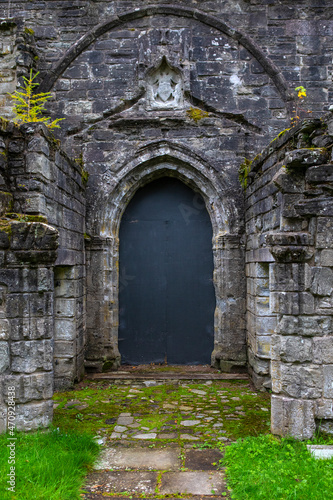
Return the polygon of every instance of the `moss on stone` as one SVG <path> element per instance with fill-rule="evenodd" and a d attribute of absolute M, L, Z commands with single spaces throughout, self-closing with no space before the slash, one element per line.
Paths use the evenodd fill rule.
<path fill-rule="evenodd" d="M 64 430 L 77 429 L 96 433 L 111 434 L 121 412 L 129 412 L 139 424 L 137 428 L 138 432 L 150 431 L 155 432 L 170 432 L 177 433 L 177 437 L 166 439 L 156 437 L 153 442 L 155 446 L 162 446 L 171 441 L 181 446 L 187 442 L 186 438 L 181 438 L 182 433 L 186 434 L 188 427 L 180 425 L 182 421 L 194 419 L 200 414 L 200 425 L 192 430 L 198 438 L 197 443 L 204 442 L 212 445 L 216 444 L 220 429 L 223 429 L 224 435 L 229 439 L 270 432 L 270 396 L 266 393 L 256 393 L 248 383 L 243 381 L 213 381 L 210 385 L 181 382 L 182 383 L 169 383 L 147 387 L 136 384 L 113 384 L 106 381 L 85 381 L 76 386 L 74 391 L 55 393 L 53 398 L 57 406 L 54 413 L 54 424 Z M 214 427 L 214 423 L 223 421 L 223 427 Z M 146 427 L 141 431 L 139 427 Z"/>
<path fill-rule="evenodd" d="M 6 119 L 0 116 L 0 130 L 5 131 L 7 130 L 10 122 Z"/>
<path fill-rule="evenodd" d="M 0 231 L 2 231 L 6 233 L 10 237 L 12 232 L 11 223 L 8 219 L 2 218 L 0 218 Z"/>
<path fill-rule="evenodd" d="M 186 112 L 187 115 L 196 123 L 203 119 L 204 118 L 209 116 L 209 113 L 198 108 L 190 107 Z"/>
<path fill-rule="evenodd" d="M 83 168 L 81 170 L 81 177 L 82 183 L 85 187 L 86 186 L 89 178 L 89 172 L 87 171 Z"/>
<path fill-rule="evenodd" d="M 25 34 L 32 35 L 36 34 L 35 33 L 33 29 L 26 27 L 25 26 L 25 31 L 24 29 Z"/>
<path fill-rule="evenodd" d="M 48 221 L 45 216 L 37 215 L 33 215 L 17 213 L 12 213 L 10 212 L 5 214 L 5 217 L 9 218 L 9 219 L 21 222 L 35 222 L 46 223 L 47 225 Z"/>

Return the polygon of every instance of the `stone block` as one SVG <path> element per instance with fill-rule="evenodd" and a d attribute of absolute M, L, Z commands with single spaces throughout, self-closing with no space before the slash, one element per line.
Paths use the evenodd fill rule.
<path fill-rule="evenodd" d="M 73 339 L 73 341 L 55 341 L 54 346 L 54 357 L 59 358 L 71 358 L 75 356 L 76 354 L 76 343 Z"/>
<path fill-rule="evenodd" d="M 16 420 L 15 418 L 16 429 L 20 431 L 27 431 L 36 430 L 41 427 L 48 427 L 52 423 L 53 411 L 53 400 L 44 401 L 44 402 L 21 404 L 16 405 Z"/>
<path fill-rule="evenodd" d="M 292 218 L 298 218 L 299 216 L 295 209 L 295 205 L 303 198 L 303 194 L 284 194 L 283 196 L 283 200 L 281 214 L 283 217 Z"/>
<path fill-rule="evenodd" d="M 68 341 L 74 340 L 76 337 L 76 323 L 75 319 L 66 319 L 58 317 L 59 318 L 55 318 L 55 332 L 54 336 L 55 340 L 59 340 Z"/>
<path fill-rule="evenodd" d="M 281 168 L 273 178 L 272 181 L 278 188 L 282 193 L 302 193 L 304 189 L 304 177 L 298 176 L 299 177 L 294 176 L 290 176 L 287 172 L 285 168 Z"/>
<path fill-rule="evenodd" d="M 286 364 L 281 363 L 281 380 L 282 392 L 288 396 L 295 398 L 313 399 L 321 397 L 323 392 L 323 380 L 322 369 L 316 365 L 308 365 Z"/>
<path fill-rule="evenodd" d="M 24 199 L 22 199 L 22 211 L 29 214 L 29 213 L 42 215 L 46 215 L 47 211 L 46 202 L 44 194 L 40 194 L 39 193 L 35 194 L 31 194 L 24 196 Z"/>
<path fill-rule="evenodd" d="M 70 298 L 77 297 L 79 292 L 79 280 L 57 280 L 56 278 L 55 283 L 55 296 L 57 297 Z"/>
<path fill-rule="evenodd" d="M 265 262 L 262 263 L 258 262 L 252 262 L 248 264 L 246 264 L 246 275 L 250 277 L 257 278 L 268 278 L 269 276 L 269 264 Z"/>
<path fill-rule="evenodd" d="M 266 375 L 270 373 L 270 363 L 271 362 L 266 359 L 262 359 L 257 356 L 250 350 L 249 349 L 248 355 L 248 359 L 249 363 L 253 370 L 253 371 L 259 375 Z"/>
<path fill-rule="evenodd" d="M 277 333 L 281 333 L 283 335 L 300 334 L 304 336 L 317 336 L 327 335 L 333 333 L 333 322 L 331 317 L 327 316 L 282 316 L 282 317 L 277 326 L 276 331 Z"/>
<path fill-rule="evenodd" d="M 273 359 L 274 357 L 274 346 L 272 341 L 271 354 L 272 352 L 271 368 L 270 372 L 272 385 L 272 390 L 274 393 L 278 393 L 282 392 L 281 371 L 281 361 Z"/>
<path fill-rule="evenodd" d="M 320 148 L 316 149 L 310 149 L 307 148 L 303 149 L 298 149 L 287 152 L 285 159 L 285 164 L 289 169 L 297 168 L 295 169 L 302 168 L 312 166 L 325 164 L 328 159 L 328 152 Z"/>
<path fill-rule="evenodd" d="M 332 398 L 328 399 L 321 398 L 316 400 L 316 407 L 315 416 L 318 418 L 332 418 L 333 414 L 333 403 Z"/>
<path fill-rule="evenodd" d="M 0 318 L 0 341 L 7 340 L 9 339 L 10 335 L 10 324 L 8 319 L 4 319 Z"/>
<path fill-rule="evenodd" d="M 259 336 L 261 334 L 266 335 L 274 333 L 277 324 L 277 320 L 276 316 L 257 316 L 255 322 L 256 328 L 256 332 Z"/>
<path fill-rule="evenodd" d="M 20 341 L 11 343 L 11 355 L 12 361 L 11 368 L 13 372 L 30 373 L 39 370 L 51 371 L 53 367 L 53 348 L 51 340 L 37 340 L 35 341 Z"/>
<path fill-rule="evenodd" d="M 299 319 L 300 332 L 303 335 L 326 335 L 333 332 L 333 322 L 331 317 L 319 316 L 315 316 L 309 317 L 305 316 L 301 316 Z"/>
<path fill-rule="evenodd" d="M 56 316 L 68 318 L 75 317 L 76 313 L 76 301 L 75 299 L 67 298 L 59 298 L 57 297 L 55 301 L 55 312 Z"/>
<path fill-rule="evenodd" d="M 317 225 L 316 248 L 333 248 L 333 217 L 317 217 Z"/>
<path fill-rule="evenodd" d="M 313 362 L 315 363 L 322 364 L 326 363 L 327 364 L 333 364 L 333 335 L 328 337 L 321 337 L 313 339 Z"/>
<path fill-rule="evenodd" d="M 314 298 L 312 294 L 307 292 L 300 292 L 299 295 L 299 309 L 301 314 L 306 314 L 311 315 L 309 314 L 314 314 Z"/>
<path fill-rule="evenodd" d="M 295 212 L 301 216 L 307 217 L 314 216 L 333 216 L 333 202 L 331 198 L 319 198 L 317 199 L 302 200 L 297 204 L 295 206 Z"/>
<path fill-rule="evenodd" d="M 54 285 L 54 275 L 53 270 L 52 268 L 42 267 L 38 267 L 37 272 L 37 288 L 38 292 L 51 291 L 53 291 Z"/>
<path fill-rule="evenodd" d="M 295 315 L 299 314 L 299 294 L 291 292 L 271 292 L 270 296 L 271 300 L 271 312 L 274 313 L 280 314 Z"/>
<path fill-rule="evenodd" d="M 10 207 L 12 206 L 13 202 L 13 195 L 10 193 L 2 191 L 0 191 L 0 215 L 3 216 L 6 212 L 10 212 Z M 8 248 L 9 246 L 9 239 L 7 234 L 3 231 L 1 231 L 0 234 L 0 247 L 3 248 Z"/>
<path fill-rule="evenodd" d="M 261 358 L 268 359 L 270 359 L 271 355 L 271 338 L 268 334 L 267 336 L 257 336 L 256 340 L 257 342 L 257 350 L 256 354 Z"/>
<path fill-rule="evenodd" d="M 257 315 L 262 316 L 266 316 L 270 314 L 270 301 L 269 297 L 256 297 L 255 300 L 255 310 Z"/>
<path fill-rule="evenodd" d="M 327 296 L 331 296 L 333 289 L 333 271 L 328 268 L 320 268 L 312 268 L 312 282 L 310 290 L 314 295 Z"/>
<path fill-rule="evenodd" d="M 269 296 L 269 279 L 265 278 L 257 278 L 253 280 L 251 290 L 252 294 L 261 297 L 265 297 Z"/>
<path fill-rule="evenodd" d="M 328 164 L 326 165 L 314 166 L 307 169 L 306 174 L 306 178 L 307 182 L 314 183 L 320 182 L 321 183 L 332 182 L 333 180 L 333 166 L 332 164 Z M 329 140 L 332 142 L 331 138 Z"/>
<path fill-rule="evenodd" d="M 54 328 L 53 323 L 53 316 L 46 316 L 44 317 L 18 318 L 14 318 L 10 320 L 11 326 L 11 340 L 27 340 L 48 339 L 53 337 L 53 332 Z"/>
<path fill-rule="evenodd" d="M 42 153 L 47 157 L 49 156 L 50 152 L 50 150 L 48 142 L 43 137 L 39 136 L 35 136 L 28 142 L 27 149 L 29 152 Z M 33 157 L 30 157 L 31 162 Z"/>
<path fill-rule="evenodd" d="M 9 347 L 7 342 L 1 341 L 0 344 L 0 373 L 3 373 L 9 368 L 10 364 L 9 351 Z"/>
<path fill-rule="evenodd" d="M 60 377 L 64 377 L 71 380 L 72 380 L 73 383 L 76 376 L 76 363 L 75 358 L 55 358 L 54 367 L 54 376 L 58 378 Z"/>
<path fill-rule="evenodd" d="M 320 258 L 320 264 L 323 266 L 333 267 L 333 250 L 331 249 L 325 249 L 321 251 Z"/>
<path fill-rule="evenodd" d="M 47 181 L 52 181 L 52 169 L 50 160 L 43 154 L 38 153 L 34 152 L 28 152 L 26 156 L 26 166 L 27 172 L 33 175 L 44 177 Z"/>
<path fill-rule="evenodd" d="M 272 395 L 271 402 L 271 433 L 283 436 L 292 436 L 298 439 L 303 440 L 312 438 L 316 428 L 314 415 L 315 409 L 315 402 L 302 399 L 293 399 L 278 395 Z"/>
<path fill-rule="evenodd" d="M 269 277 L 270 289 L 272 291 L 281 291 L 285 292 L 290 291 L 296 291 L 304 289 L 304 274 L 303 265 L 295 263 L 285 264 L 280 263 L 270 264 L 270 279 Z"/>
<path fill-rule="evenodd" d="M 288 363 L 302 363 L 312 360 L 312 340 L 308 338 L 304 338 L 299 336 L 280 336 L 280 350 L 279 355 L 282 361 Z"/>
<path fill-rule="evenodd" d="M 323 365 L 323 379 L 324 377 L 323 384 L 323 394 L 324 398 L 333 398 L 333 364 Z"/>
<path fill-rule="evenodd" d="M 10 375 L 6 376 L 5 383 L 5 387 L 15 387 L 15 399 L 16 403 L 24 403 L 35 400 L 48 399 L 52 398 L 53 394 L 53 372 L 49 372 L 45 373 L 35 373 L 31 375 Z M 5 399 L 7 402 L 6 394 L 5 390 Z"/>

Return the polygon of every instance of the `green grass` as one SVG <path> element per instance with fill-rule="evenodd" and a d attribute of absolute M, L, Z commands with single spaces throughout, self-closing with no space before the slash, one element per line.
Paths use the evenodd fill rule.
<path fill-rule="evenodd" d="M 249 437 L 239 440 L 235 443 L 225 448 L 225 455 L 220 464 L 226 467 L 228 486 L 232 489 L 231 498 L 237 500 L 328 500 L 333 499 L 333 460 L 315 460 L 307 450 L 306 443 L 297 441 L 291 438 L 280 439 L 270 435 L 254 437 Z"/>
<path fill-rule="evenodd" d="M 9 443 L 8 434 L 0 434 L 0 446 L 2 451 L 0 455 L 0 500 L 74 500 L 80 498 L 80 489 L 83 483 L 83 479 L 88 467 L 92 464 L 98 454 L 99 448 L 91 436 L 73 432 L 65 433 L 56 429 L 49 431 L 40 431 L 32 433 L 16 433 L 15 449 L 16 455 L 16 461 L 15 465 L 16 479 L 15 494 L 9 491 L 7 482 L 9 470 L 7 444 Z"/>

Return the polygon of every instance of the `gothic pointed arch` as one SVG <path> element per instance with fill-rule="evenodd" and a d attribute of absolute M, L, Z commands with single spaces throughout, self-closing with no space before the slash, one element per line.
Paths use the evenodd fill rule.
<path fill-rule="evenodd" d="M 90 244 L 90 250 L 99 263 L 94 262 L 94 269 L 99 268 L 98 280 L 91 276 L 95 287 L 100 287 L 100 293 L 90 294 L 88 289 L 88 297 L 98 297 L 100 311 L 103 311 L 103 323 L 98 329 L 104 331 L 97 350 L 94 334 L 88 332 L 88 351 L 92 359 L 96 351 L 95 359 L 86 360 L 88 365 L 95 362 L 101 364 L 101 359 L 107 359 L 116 364 L 120 359 L 118 348 L 119 286 L 124 284 L 127 278 L 119 268 L 119 229 L 122 216 L 137 190 L 156 179 L 168 176 L 177 178 L 200 194 L 203 199 L 211 221 L 213 231 L 212 248 L 214 263 L 214 285 L 216 300 L 216 307 L 214 317 L 214 349 L 211 355 L 213 365 L 219 366 L 222 360 L 225 366 L 244 365 L 246 361 L 245 327 L 242 312 L 245 306 L 242 297 L 236 305 L 232 295 L 243 297 L 243 290 L 245 282 L 243 249 L 241 243 L 241 231 L 238 225 L 237 209 L 232 199 L 228 197 L 228 180 L 196 155 L 178 145 L 173 145 L 163 140 L 145 147 L 126 163 L 109 181 L 105 179 L 103 197 L 97 204 L 101 209 L 95 212 L 95 216 L 88 230 L 93 237 Z"/>
<path fill-rule="evenodd" d="M 234 28 L 221 20 L 217 17 L 191 7 L 181 7 L 177 5 L 151 5 L 146 7 L 136 9 L 124 12 L 112 17 L 96 26 L 80 38 L 72 45 L 46 74 L 40 86 L 40 91 L 50 91 L 58 79 L 73 61 L 97 39 L 105 33 L 134 20 L 148 16 L 163 15 L 191 18 L 217 30 L 242 45 L 260 64 L 271 79 L 280 95 L 286 106 L 293 100 L 288 84 L 282 73 L 263 50 L 250 36 L 243 32 Z"/>

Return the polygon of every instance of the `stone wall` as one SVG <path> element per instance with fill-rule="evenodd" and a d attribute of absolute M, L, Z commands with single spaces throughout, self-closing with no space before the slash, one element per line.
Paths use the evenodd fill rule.
<path fill-rule="evenodd" d="M 196 0 L 181 0 L 175 5 L 159 0 L 152 5 L 146 0 L 47 0 L 36 2 L 0 0 L 0 13 L 4 19 L 0 26 L 0 94 L 3 116 L 13 117 L 8 91 L 12 93 L 32 67 L 39 71 L 40 91 L 52 91 L 54 98 L 48 103 L 52 116 L 65 118 L 56 134 L 66 155 L 43 126 L 28 125 L 18 128 L 4 122 L 0 135 L 0 207 L 3 213 L 25 214 L 14 217 L 31 228 L 25 216 L 42 216 L 58 234 L 59 246 L 56 261 L 43 267 L 54 276 L 54 285 L 45 285 L 53 301 L 55 387 L 67 387 L 83 374 L 84 350 L 86 344 L 86 367 L 95 371 L 119 366 L 118 335 L 118 289 L 124 278 L 119 273 L 119 227 L 125 208 L 139 187 L 163 175 L 176 176 L 202 195 L 213 226 L 214 283 L 216 295 L 214 365 L 230 371 L 246 365 L 245 300 L 249 367 L 256 386 L 273 389 L 272 431 L 306 438 L 313 433 L 316 419 L 330 419 L 331 378 L 331 304 L 330 151 L 332 132 L 330 119 L 308 123 L 277 138 L 252 164 L 244 211 L 244 197 L 238 182 L 238 167 L 243 157 L 252 157 L 289 124 L 295 104 L 295 86 L 305 85 L 308 95 L 306 106 L 318 117 L 328 110 L 332 97 L 333 21 L 326 19 L 331 0 L 311 1 L 307 0 L 274 2 L 265 0 L 209 1 L 201 8 Z M 36 283 L 40 263 L 9 261 L 2 264 L 32 276 Z M 81 167 L 68 158 L 77 156 L 90 174 L 86 192 L 83 185 Z M 16 374 L 11 356 L 4 364 L 5 375 Z M 12 294 L 12 282 L 4 279 L 4 291 Z M 39 292 L 35 285 L 23 285 L 29 294 Z M 43 369 L 51 377 L 52 368 L 47 363 Z M 87 265 L 85 261 L 84 234 L 87 242 Z M 45 401 L 51 396 L 45 384 Z M 246 273 L 243 260 L 246 241 Z M 88 305 L 89 317 L 85 315 L 85 299 Z M 19 302 L 24 304 L 23 287 Z M 247 295 L 243 286 L 247 275 Z M 43 341 L 41 336 L 31 342 Z"/>
<path fill-rule="evenodd" d="M 248 315 L 248 344 L 249 362 L 255 383 L 267 386 L 270 376 L 272 385 L 272 432 L 281 435 L 290 434 L 300 438 L 311 438 L 317 425 L 326 428 L 332 424 L 333 338 L 333 278 L 332 199 L 333 161 L 332 153 L 333 137 L 333 113 L 320 120 L 303 121 L 300 125 L 282 134 L 253 162 L 246 194 L 247 245 Z"/>
<path fill-rule="evenodd" d="M 244 235 L 243 197 L 239 187 L 237 171 L 241 158 L 252 156 L 288 125 L 294 103 L 293 90 L 300 83 L 308 87 L 308 107 L 318 116 L 329 107 L 332 65 L 329 53 L 333 40 L 333 23 L 326 19 L 325 1 L 318 3 L 300 0 L 296 9 L 293 0 L 284 0 L 283 5 L 257 0 L 237 0 L 237 7 L 230 0 L 206 2 L 202 11 L 196 0 L 180 0 L 177 5 L 160 0 L 151 5 L 148 0 L 90 1 L 46 0 L 42 3 L 18 1 L 9 5 L 0 1 L 4 17 L 10 15 L 17 25 L 4 30 L 12 48 L 11 64 L 18 65 L 24 60 L 27 68 L 38 62 L 41 90 L 53 92 L 54 98 L 50 105 L 53 116 L 66 118 L 57 134 L 62 146 L 70 155 L 82 158 L 90 175 L 87 191 L 87 232 L 90 236 L 88 290 L 89 311 L 87 360 L 90 369 L 101 369 L 105 366 L 117 366 L 120 358 L 117 345 L 119 276 L 117 269 L 118 233 L 121 216 L 129 200 L 125 180 L 131 173 L 142 172 L 140 179 L 131 189 L 131 197 L 142 183 L 152 180 L 151 163 L 157 176 L 165 160 L 173 165 L 164 175 L 176 175 L 202 193 L 214 226 L 214 216 L 217 221 L 213 244 L 215 268 L 214 275 L 217 304 L 215 316 L 215 347 L 211 357 L 226 369 L 245 364 L 244 331 L 244 274 L 241 269 Z M 254 287 L 261 286 L 261 293 L 251 317 L 262 334 L 260 339 L 252 337 L 253 353 L 261 349 L 261 355 L 251 358 L 251 363 L 261 363 L 256 369 L 260 377 L 267 378 L 269 367 L 267 339 L 274 325 L 274 316 L 267 312 L 267 264 L 257 269 L 253 260 L 250 296 L 255 297 Z M 74 255 L 68 260 L 70 242 L 62 242 L 64 232 L 60 232 L 59 266 L 73 266 Z M 69 281 L 66 292 L 62 277 L 72 271 L 59 268 L 59 307 L 73 287 Z M 82 321 L 74 317 L 73 307 L 57 318 L 58 323 L 73 328 Z M 217 186 L 216 198 L 207 197 L 201 187 L 203 178 Z M 221 271 L 220 260 L 229 263 L 230 259 L 236 260 L 240 271 L 235 274 L 227 264 L 228 276 Z M 35 192 L 28 198 L 38 212 L 44 213 L 44 208 L 38 205 L 39 195 Z M 70 335 L 60 341 L 70 349 L 74 339 Z M 118 218 L 109 223 L 111 214 Z M 23 210 L 30 209 L 24 200 Z"/>
<path fill-rule="evenodd" d="M 52 135 L 43 125 L 33 124 L 16 127 L 9 123 L 4 122 L 1 134 L 1 159 L 2 189 L 9 197 L 3 212 L 11 212 L 10 217 L 25 221 L 25 213 L 29 216 L 42 216 L 59 234 L 59 246 L 54 267 L 55 292 L 54 301 L 55 330 L 54 337 L 54 374 L 56 387 L 67 387 L 82 376 L 84 359 L 85 331 L 85 262 L 84 241 L 85 219 L 85 201 L 81 167 L 71 160 L 61 151 Z"/>

